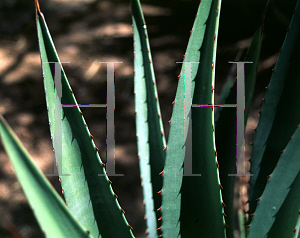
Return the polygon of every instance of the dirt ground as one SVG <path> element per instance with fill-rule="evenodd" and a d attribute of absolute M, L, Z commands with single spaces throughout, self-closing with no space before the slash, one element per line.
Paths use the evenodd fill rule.
<path fill-rule="evenodd" d="M 72 62 L 64 65 L 65 72 L 76 96 L 78 103 L 106 103 L 106 67 L 97 61 L 123 61 L 115 66 L 116 108 L 115 112 L 116 150 L 116 173 L 124 174 L 124 177 L 112 177 L 113 188 L 122 207 L 126 212 L 126 217 L 137 238 L 146 237 L 145 232 L 144 212 L 136 145 L 133 90 L 133 46 L 130 1 L 120 0 L 111 1 L 105 0 L 50 0 L 44 1 L 40 0 L 40 5 L 53 38 L 60 60 Z M 0 111 L 10 124 L 31 155 L 38 167 L 46 174 L 53 173 L 54 159 L 50 137 L 36 30 L 34 1 L 17 0 L 13 1 L 8 0 L 0 2 Z M 199 1 L 187 0 L 173 0 L 167 1 L 147 0 L 141 1 L 147 24 L 165 132 L 168 136 L 169 128 L 168 121 L 171 117 L 173 100 L 175 96 L 180 65 L 174 62 L 182 60 L 196 13 Z M 249 1 L 227 0 L 222 4 L 216 68 L 216 97 L 218 97 L 231 66 L 228 62 L 235 60 L 238 54 L 243 59 L 259 21 L 266 1 Z M 34 217 L 15 175 L 14 170 L 0 142 L 0 238 L 18 237 L 12 235 L 14 229 L 25 238 L 37 238 L 44 237 Z M 252 140 L 259 115 L 257 111 L 261 106 L 265 90 L 270 78 L 271 70 L 274 66 L 295 6 L 295 1 L 289 2 L 278 0 L 273 1 L 267 14 L 262 52 L 253 104 L 247 128 L 246 143 Z M 106 120 L 106 109 L 92 108 L 82 108 L 84 116 L 99 148 L 101 158 L 105 158 Z M 235 208 L 240 210 L 247 199 L 247 178 L 237 178 Z M 61 189 L 57 177 L 48 177 L 60 195 Z M 250 157 L 251 147 L 246 147 L 246 158 Z"/>

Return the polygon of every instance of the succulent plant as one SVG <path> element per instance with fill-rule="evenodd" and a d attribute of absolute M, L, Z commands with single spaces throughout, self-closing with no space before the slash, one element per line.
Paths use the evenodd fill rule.
<path fill-rule="evenodd" d="M 234 214 L 233 203 L 235 176 L 229 176 L 237 173 L 236 160 L 237 147 L 236 134 L 236 107 L 215 109 L 215 105 L 237 104 L 237 82 L 228 81 L 218 103 L 214 102 L 216 54 L 221 4 L 222 0 L 201 0 L 184 58 L 180 75 L 171 119 L 168 143 L 165 138 L 146 24 L 139 0 L 131 0 L 134 37 L 134 85 L 137 143 L 145 209 L 146 233 L 149 238 L 163 237 L 168 238 L 181 237 L 230 238 L 234 237 Z M 82 114 L 57 54 L 44 17 L 36 0 L 36 19 L 51 137 L 57 162 L 59 180 L 62 186 L 66 204 L 53 189 L 47 179 L 36 166 L 2 115 L 0 119 L 0 133 L 5 148 L 11 160 L 25 194 L 46 237 L 72 238 L 90 237 L 119 238 L 134 237 L 132 228 L 129 224 L 113 190 L 105 168 L 108 164 L 103 163 Z M 298 129 L 300 121 L 300 71 L 298 67 L 300 60 L 300 4 L 298 0 L 294 14 L 275 67 L 266 93 L 254 139 L 251 163 L 250 178 L 249 207 L 248 216 L 239 213 L 240 229 L 240 237 L 257 238 L 261 237 L 280 238 L 295 238 L 299 237 L 300 221 L 300 133 Z M 245 64 L 245 106 L 244 119 L 240 124 L 245 127 L 252 102 L 257 70 L 262 44 L 263 26 L 266 12 L 264 12 L 244 60 L 253 63 Z M 61 105 L 72 105 L 67 108 Z"/>

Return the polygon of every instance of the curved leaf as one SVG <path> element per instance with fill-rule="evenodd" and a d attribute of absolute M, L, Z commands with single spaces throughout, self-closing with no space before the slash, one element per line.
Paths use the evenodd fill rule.
<path fill-rule="evenodd" d="M 67 238 L 71 237 L 78 238 L 89 238 L 93 237 L 77 220 L 72 214 L 66 206 L 63 200 L 61 199 L 52 186 L 42 173 L 33 162 L 28 153 L 1 114 L 0 116 L 0 136 L 3 142 L 4 147 L 8 154 L 12 163 L 19 181 L 39 224 L 47 237 L 52 238 Z"/>

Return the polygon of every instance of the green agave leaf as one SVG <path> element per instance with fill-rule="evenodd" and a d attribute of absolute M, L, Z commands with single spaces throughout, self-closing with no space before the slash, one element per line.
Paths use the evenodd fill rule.
<path fill-rule="evenodd" d="M 135 100 L 137 141 L 141 178 L 143 186 L 143 194 L 145 205 L 145 213 L 147 228 L 147 237 L 152 238 L 157 237 L 158 220 L 161 216 L 160 212 L 155 212 L 161 205 L 161 195 L 157 193 L 162 189 L 162 177 L 158 174 L 163 170 L 165 159 L 165 153 L 163 150 L 166 146 L 158 98 L 153 67 L 147 30 L 144 18 L 139 0 L 131 0 L 134 37 L 134 86 Z"/>
<path fill-rule="evenodd" d="M 161 228 L 163 237 L 225 237 L 225 228 L 221 195 L 214 140 L 214 126 L 213 107 L 199 108 L 199 107 L 191 109 L 190 104 L 190 96 L 193 97 L 193 104 L 214 104 L 214 95 L 213 91 L 214 85 L 216 57 L 216 48 L 221 1 L 202 0 L 200 4 L 186 52 L 184 62 L 197 62 L 201 61 L 201 63 L 191 63 L 192 80 L 191 88 L 191 92 L 189 92 L 188 64 L 183 65 L 175 99 L 171 123 L 169 139 L 166 154 L 166 161 L 163 176 L 162 203 L 161 209 L 162 213 L 162 224 Z M 187 172 L 187 164 L 184 165 L 185 154 L 190 152 L 188 136 L 192 129 L 192 174 L 201 174 L 201 176 L 180 176 L 184 171 Z M 190 117 L 192 117 L 192 125 L 187 122 Z M 184 115 L 189 115 L 185 119 Z"/>
<path fill-rule="evenodd" d="M 84 238 L 93 237 L 78 221 L 72 214 L 66 206 L 63 200 L 59 196 L 47 179 L 34 163 L 30 157 L 30 156 L 2 115 L 0 115 L 0 135 L 5 149 L 10 158 L 19 181 L 31 207 L 36 217 L 39 224 L 47 237 L 52 238 L 67 238 L 71 237 L 78 238 Z"/>
<path fill-rule="evenodd" d="M 295 238 L 299 238 L 300 230 L 300 216 L 298 216 L 298 219 L 296 227 L 296 231 L 294 237 Z"/>
<path fill-rule="evenodd" d="M 216 123 L 216 142 L 220 171 L 219 169 L 221 183 L 223 187 L 222 194 L 223 200 L 226 205 L 224 209 L 226 215 L 225 220 L 227 225 L 226 228 L 227 238 L 234 238 L 234 198 L 235 176 L 229 176 L 229 174 L 237 174 L 236 159 L 236 117 L 237 113 L 236 108 L 223 108 L 219 113 L 219 117 Z M 244 61 L 249 61 L 254 63 L 245 64 L 245 105 L 244 126 L 246 126 L 249 111 L 250 111 L 256 79 L 257 71 L 261 49 L 263 34 L 263 24 L 267 7 L 266 5 L 265 11 L 248 50 Z M 223 103 L 228 104 L 237 104 L 237 82 L 235 82 L 232 88 L 231 88 L 227 97 Z"/>
<path fill-rule="evenodd" d="M 291 137 L 300 121 L 300 72 L 299 67 L 300 59 L 299 55 L 300 51 L 300 17 L 299 0 L 281 51 L 269 84 L 264 103 L 261 110 L 261 113 L 253 145 L 253 150 L 251 160 L 251 174 L 253 174 L 250 179 L 249 214 L 253 214 L 256 208 L 257 200 L 262 194 L 267 182 L 267 176 L 271 174 L 274 169 L 282 151 L 287 145 Z M 251 223 L 251 215 L 249 221 Z"/>
<path fill-rule="evenodd" d="M 247 232 L 245 224 L 246 220 L 246 218 L 244 214 L 244 210 L 243 212 L 241 211 L 239 211 L 238 214 L 239 227 L 240 231 L 240 238 L 247 238 Z"/>
<path fill-rule="evenodd" d="M 299 161 L 300 153 L 300 129 L 297 129 L 279 159 L 278 164 L 269 178 L 264 191 L 259 201 L 250 225 L 248 238 L 261 238 L 265 237 L 280 238 L 291 238 L 295 237 L 296 230 L 294 230 L 297 224 L 299 218 L 300 206 L 300 159 Z"/>
<path fill-rule="evenodd" d="M 62 186 L 68 207 L 79 220 L 90 232 L 95 237 L 111 238 L 128 237 L 133 237 L 131 229 L 127 222 L 110 184 L 95 145 L 71 89 L 64 72 L 62 72 L 62 93 L 61 104 L 77 105 L 73 107 L 62 107 L 61 111 L 62 115 L 61 125 L 61 155 L 62 167 L 58 166 Z M 58 92 L 54 86 L 54 74 L 52 70 L 54 65 L 47 62 L 58 62 L 62 70 L 62 68 L 43 15 L 37 6 L 36 20 L 39 44 L 41 56 L 44 79 L 44 84 L 51 134 L 54 139 L 53 143 L 55 151 L 56 159 L 59 155 L 60 149 L 55 140 L 60 135 L 55 135 L 55 125 L 58 125 L 54 118 L 55 106 L 55 97 L 59 97 Z M 63 174 L 70 174 L 70 176 L 63 176 Z M 58 105 L 59 109 L 62 106 Z"/>

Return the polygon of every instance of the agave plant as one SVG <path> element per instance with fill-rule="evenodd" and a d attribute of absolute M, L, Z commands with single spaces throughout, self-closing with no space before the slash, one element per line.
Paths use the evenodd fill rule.
<path fill-rule="evenodd" d="M 234 216 L 233 201 L 235 176 L 228 176 L 236 174 L 236 142 L 236 115 L 236 108 L 215 108 L 214 95 L 216 56 L 221 0 L 201 0 L 184 58 L 180 75 L 171 119 L 168 143 L 166 145 L 146 24 L 139 0 L 131 0 L 134 37 L 134 85 L 137 143 L 145 209 L 146 235 L 150 238 L 164 237 L 169 238 L 179 237 L 186 238 L 196 237 L 215 238 L 234 237 Z M 0 121 L 0 130 L 2 141 L 15 169 L 17 176 L 40 225 L 46 236 L 55 238 L 84 237 L 121 238 L 134 237 L 133 229 L 127 222 L 124 211 L 120 206 L 105 169 L 106 165 L 98 155 L 98 149 L 95 145 L 57 54 L 43 15 L 36 0 L 36 19 L 51 137 L 58 166 L 59 176 L 66 202 L 62 200 L 39 169 L 35 166 L 30 157 L 2 115 Z M 298 237 L 300 224 L 300 132 L 298 128 L 300 121 L 300 72 L 298 65 L 300 61 L 300 6 L 298 2 L 265 96 L 253 144 L 251 161 L 250 180 L 249 207 L 248 215 L 240 214 L 240 236 L 251 238 L 263 237 L 280 238 Z M 245 106 L 244 119 L 241 124 L 245 127 L 252 100 L 262 42 L 263 27 L 265 11 L 244 60 L 253 63 L 245 64 Z M 217 105 L 237 104 L 237 82 L 234 84 L 229 81 Z M 56 76 L 61 74 L 61 84 L 57 83 Z M 61 118 L 57 120 L 57 113 L 61 113 Z M 56 62 L 56 67 L 48 62 Z M 61 107 L 66 104 L 73 107 Z"/>

